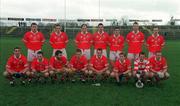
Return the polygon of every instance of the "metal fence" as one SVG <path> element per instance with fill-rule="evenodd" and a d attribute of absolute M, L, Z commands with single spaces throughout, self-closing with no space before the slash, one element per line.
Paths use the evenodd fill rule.
<path fill-rule="evenodd" d="M 10 27 L 0 27 L 0 36 L 3 37 L 23 37 L 24 33 L 30 30 L 30 27 L 22 27 L 12 26 Z M 159 26 L 160 32 L 163 36 L 164 34 L 165 39 L 180 39 L 180 26 Z M 66 27 L 66 32 L 69 38 L 70 39 L 74 39 L 76 35 L 80 30 L 80 27 L 68 27 L 67 29 Z M 53 29 L 53 27 L 51 26 L 40 26 L 38 30 L 42 32 L 47 39 L 49 38 L 51 33 L 52 33 Z M 140 30 L 144 33 L 146 37 L 152 34 L 152 26 L 140 26 Z M 121 30 L 121 34 L 124 36 L 126 36 L 128 32 L 130 32 L 132 28 L 132 26 L 120 26 Z M 105 26 L 104 30 L 110 34 L 112 34 L 113 30 L 113 26 Z M 89 27 L 88 30 L 91 33 L 93 33 L 97 31 L 97 27 Z"/>

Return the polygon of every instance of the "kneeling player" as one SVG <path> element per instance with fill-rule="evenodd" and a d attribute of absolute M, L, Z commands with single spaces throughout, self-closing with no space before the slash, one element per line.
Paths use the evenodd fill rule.
<path fill-rule="evenodd" d="M 102 54 L 102 49 L 97 49 L 96 53 L 92 58 L 91 56 L 90 63 L 90 69 L 89 74 L 93 76 L 93 80 L 96 80 L 96 76 L 99 75 L 103 75 L 103 79 L 107 78 L 107 75 L 108 77 L 110 73 L 108 69 L 108 63 L 107 58 L 103 55 Z"/>
<path fill-rule="evenodd" d="M 114 65 L 114 68 L 111 74 L 111 77 L 115 77 L 117 82 L 117 84 L 121 84 L 122 78 L 125 77 L 127 78 L 125 79 L 129 79 L 131 76 L 131 64 L 130 60 L 127 59 L 124 53 L 120 53 L 119 55 L 119 59 L 117 59 Z"/>
<path fill-rule="evenodd" d="M 46 79 L 49 77 L 48 67 L 49 69 L 48 59 L 47 59 L 43 57 L 43 53 L 44 52 L 41 51 L 37 52 L 37 58 L 36 58 L 32 61 L 31 68 L 34 73 L 36 79 L 37 77 L 37 80 L 41 80 L 41 77 L 45 77 L 43 78 Z"/>
<path fill-rule="evenodd" d="M 67 63 L 67 61 L 66 57 L 62 55 L 62 51 L 57 50 L 55 53 L 55 56 L 51 57 L 50 62 L 50 72 L 49 70 L 50 75 L 53 80 L 51 81 L 57 80 L 57 74 L 60 74 L 58 73 L 62 74 L 61 80 L 64 81 L 66 74 L 66 69 L 68 68 L 65 67 Z"/>
<path fill-rule="evenodd" d="M 158 83 L 160 81 L 158 80 L 167 79 L 168 79 L 170 75 L 169 74 L 167 71 L 167 66 L 168 68 L 167 63 L 165 57 L 163 57 L 161 52 L 159 51 L 157 51 L 155 55 L 156 56 L 154 56 L 149 59 L 150 63 L 150 68 L 149 77 L 152 78 L 154 77 Z"/>
<path fill-rule="evenodd" d="M 85 82 L 86 76 L 88 73 L 87 67 L 88 63 L 88 62 L 85 56 L 83 54 L 82 56 L 82 51 L 79 49 L 77 49 L 76 52 L 77 53 L 73 56 L 72 57 L 69 64 L 69 69 L 70 67 L 71 72 L 69 72 L 72 76 L 70 77 L 73 77 L 72 81 L 74 82 L 75 81 L 74 77 L 76 76 L 74 75 L 80 74 L 81 80 L 81 81 Z"/>
<path fill-rule="evenodd" d="M 10 57 L 7 62 L 6 66 L 6 70 L 3 74 L 10 82 L 11 85 L 14 85 L 15 79 L 16 78 L 20 78 L 23 80 L 21 81 L 23 85 L 24 83 L 25 85 L 26 74 L 29 75 L 28 72 L 28 67 L 27 60 L 25 56 L 21 54 L 20 49 L 21 48 L 17 47 L 15 48 L 14 49 L 14 54 L 11 56 Z"/>
<path fill-rule="evenodd" d="M 138 78 L 137 78 L 137 74 L 141 74 L 140 75 L 144 82 L 148 76 L 149 68 L 149 60 L 145 57 L 145 53 L 144 52 L 140 52 L 139 57 L 140 58 L 137 58 L 134 62 L 134 66 L 133 77 L 137 79 L 140 79 Z"/>

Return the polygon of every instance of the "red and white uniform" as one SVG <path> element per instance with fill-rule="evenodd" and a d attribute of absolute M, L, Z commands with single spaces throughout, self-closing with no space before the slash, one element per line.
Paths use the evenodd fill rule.
<path fill-rule="evenodd" d="M 118 70 L 118 73 L 122 73 L 127 71 L 131 68 L 131 64 L 130 60 L 126 59 L 122 62 L 118 59 L 119 60 L 116 60 L 114 67 L 114 68 Z"/>
<path fill-rule="evenodd" d="M 77 70 L 81 70 L 86 67 L 88 63 L 86 58 L 83 54 L 79 59 L 75 54 L 74 57 L 73 55 L 70 61 L 70 63 L 71 67 L 75 68 Z"/>
<path fill-rule="evenodd" d="M 32 31 L 28 31 L 30 32 L 25 33 L 23 40 L 23 41 L 28 49 L 35 50 L 33 51 L 38 50 L 40 50 L 42 46 L 44 41 L 45 41 L 45 39 L 42 33 L 41 32 L 33 33 Z"/>
<path fill-rule="evenodd" d="M 134 71 L 142 71 L 146 72 L 149 71 L 150 65 L 149 61 L 146 57 L 142 62 L 139 58 L 135 60 L 134 63 Z"/>
<path fill-rule="evenodd" d="M 26 67 L 27 69 L 28 64 L 27 66 L 27 60 L 25 56 L 21 54 L 19 58 L 15 58 L 17 57 L 14 55 L 10 56 L 10 57 L 7 62 L 6 67 L 8 69 L 13 71 L 14 72 L 22 72 Z"/>
<path fill-rule="evenodd" d="M 124 46 L 124 37 L 121 35 L 120 35 L 116 37 L 115 35 L 111 35 L 110 37 L 109 35 L 109 39 L 110 51 L 122 51 Z"/>
<path fill-rule="evenodd" d="M 91 57 L 90 64 L 93 68 L 99 71 L 100 71 L 108 66 L 108 62 L 106 57 L 103 55 L 102 54 L 101 58 L 97 58 L 99 57 L 96 55 L 95 55 Z"/>
<path fill-rule="evenodd" d="M 164 37 L 161 35 L 157 35 L 156 37 L 153 35 L 149 36 L 147 39 L 147 43 L 146 41 L 148 48 L 149 52 L 155 53 L 157 51 L 161 51 L 161 50 L 165 43 Z"/>
<path fill-rule="evenodd" d="M 66 33 L 64 32 L 60 32 L 60 34 L 58 34 L 55 32 L 53 32 L 50 37 L 50 43 L 53 49 L 61 49 L 66 48 L 66 44 L 68 43 L 68 37 Z"/>
<path fill-rule="evenodd" d="M 38 72 L 40 72 L 48 69 L 49 66 L 48 59 L 44 58 L 43 57 L 42 61 L 39 61 L 36 57 L 32 62 L 31 66 L 32 68 L 33 69 L 37 71 Z"/>
<path fill-rule="evenodd" d="M 51 57 L 49 64 L 50 64 L 50 68 L 61 69 L 65 66 L 64 65 L 68 64 L 67 63 L 67 61 L 66 57 L 62 56 L 59 61 L 54 55 L 53 57 Z"/>
<path fill-rule="evenodd" d="M 84 49 L 82 50 L 86 49 L 90 49 L 91 45 L 93 41 L 92 42 L 93 38 L 92 40 L 92 35 L 88 32 L 85 34 L 84 34 L 81 32 L 79 32 L 76 36 L 75 41 L 77 45 L 77 47 L 80 49 Z"/>
<path fill-rule="evenodd" d="M 128 33 L 127 38 L 126 36 L 126 40 L 128 44 L 128 53 L 132 53 L 137 54 L 141 52 L 142 51 L 142 47 L 144 40 L 144 34 L 143 33 L 139 31 L 139 33 L 138 31 L 136 35 L 133 30 L 132 32 Z"/>
<path fill-rule="evenodd" d="M 150 63 L 150 71 L 153 70 L 157 72 L 161 72 L 162 70 L 167 69 L 168 66 L 167 65 L 166 59 L 163 57 L 160 58 L 160 61 L 157 61 L 156 57 L 154 56 L 149 59 Z"/>
<path fill-rule="evenodd" d="M 94 33 L 93 40 L 95 50 L 96 49 L 101 48 L 102 49 L 106 49 L 107 48 L 108 38 L 109 37 L 108 33 L 104 32 L 103 32 L 100 34 L 99 32 L 95 32 L 97 33 Z"/>

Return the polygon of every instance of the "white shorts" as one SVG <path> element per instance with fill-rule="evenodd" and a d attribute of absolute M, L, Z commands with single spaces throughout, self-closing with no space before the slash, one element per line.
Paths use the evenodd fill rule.
<path fill-rule="evenodd" d="M 138 58 L 139 57 L 139 53 L 128 53 L 127 58 L 130 60 L 134 60 Z"/>
<path fill-rule="evenodd" d="M 83 55 L 85 55 L 85 57 L 89 60 L 91 57 L 90 49 L 81 49 Z"/>
<path fill-rule="evenodd" d="M 41 49 L 37 50 L 34 50 L 28 49 L 27 60 L 27 61 L 31 62 L 33 59 L 37 57 L 37 52 L 41 51 Z"/>
<path fill-rule="evenodd" d="M 114 61 L 118 59 L 119 57 L 119 53 L 123 52 L 121 51 L 110 51 L 109 58 L 110 60 Z"/>
<path fill-rule="evenodd" d="M 61 49 L 53 49 L 53 53 L 52 56 L 55 56 L 55 52 L 58 50 L 62 51 L 62 55 L 66 57 L 67 59 L 67 55 L 66 50 L 65 48 Z"/>
<path fill-rule="evenodd" d="M 148 53 L 148 58 L 150 58 L 156 55 L 154 54 L 156 53 L 151 52 Z"/>
<path fill-rule="evenodd" d="M 102 56 L 103 54 L 106 58 L 107 56 L 107 54 L 106 49 L 102 49 Z M 97 49 L 94 49 L 94 56 L 96 53 Z"/>

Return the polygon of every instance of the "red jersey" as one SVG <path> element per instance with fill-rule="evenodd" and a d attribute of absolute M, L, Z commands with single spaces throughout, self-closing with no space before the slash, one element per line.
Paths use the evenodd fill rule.
<path fill-rule="evenodd" d="M 126 38 L 126 42 L 127 41 L 129 47 L 128 48 L 128 53 L 140 53 L 142 51 L 142 47 L 144 40 L 144 34 L 142 32 L 138 32 L 136 35 L 133 31 L 129 33 L 128 34 Z"/>
<path fill-rule="evenodd" d="M 51 56 L 50 63 L 50 67 L 57 69 L 60 69 L 64 67 L 65 64 L 66 66 L 67 62 L 67 61 L 66 57 L 62 56 L 59 61 L 54 55 L 52 58 Z"/>
<path fill-rule="evenodd" d="M 120 35 L 116 37 L 115 35 L 111 35 L 109 38 L 109 43 L 111 52 L 112 51 L 122 51 L 124 46 L 124 37 Z"/>
<path fill-rule="evenodd" d="M 45 39 L 42 33 L 41 32 L 33 33 L 32 31 L 28 31 L 30 32 L 25 33 L 23 40 L 23 41 L 28 49 L 34 50 L 38 50 L 41 49 L 42 46 L 44 41 L 45 41 Z"/>
<path fill-rule="evenodd" d="M 96 68 L 95 69 L 100 71 L 101 70 L 105 68 L 106 68 L 107 64 L 108 66 L 107 58 L 106 57 L 102 55 L 102 56 L 103 57 L 99 58 L 95 55 L 91 57 L 90 61 L 90 65 L 94 67 L 92 68 Z"/>
<path fill-rule="evenodd" d="M 10 57 L 7 62 L 6 67 L 7 68 L 16 72 L 20 72 L 24 70 L 28 65 L 27 64 L 27 60 L 25 56 L 21 54 L 19 58 L 15 58 L 17 57 L 14 55 L 10 56 Z"/>
<path fill-rule="evenodd" d="M 94 45 L 95 50 L 96 49 L 101 48 L 102 49 L 106 49 L 108 41 L 108 37 L 109 37 L 108 33 L 104 32 L 101 33 L 101 34 L 98 32 L 97 32 L 93 35 L 93 39 L 94 43 L 93 41 Z"/>
<path fill-rule="evenodd" d="M 161 50 L 165 43 L 164 38 L 162 35 L 158 35 L 156 38 L 154 35 L 149 36 L 147 39 L 147 43 L 146 41 L 148 48 L 148 50 L 151 52 L 161 51 Z"/>
<path fill-rule="evenodd" d="M 55 32 L 53 32 L 50 37 L 50 43 L 52 47 L 52 48 L 57 49 L 67 48 L 66 47 L 66 43 L 67 45 L 68 39 L 67 34 L 64 32 L 60 32 L 62 33 L 58 34 Z"/>
<path fill-rule="evenodd" d="M 149 69 L 149 61 L 146 57 L 142 62 L 139 58 L 135 60 L 134 63 L 134 71 L 140 71 L 138 70 L 143 71 L 148 71 Z"/>
<path fill-rule="evenodd" d="M 83 54 L 79 59 L 75 54 L 74 57 L 73 55 L 70 61 L 70 65 L 72 65 L 72 67 L 78 70 L 80 70 L 86 67 L 88 63 L 86 58 Z"/>
<path fill-rule="evenodd" d="M 165 58 L 163 57 L 160 58 L 160 61 L 157 61 L 156 57 L 154 56 L 149 59 L 150 63 L 150 69 L 151 69 L 157 72 L 162 71 L 162 70 L 167 68 L 167 63 Z"/>
<path fill-rule="evenodd" d="M 44 58 L 43 58 L 41 62 L 36 58 L 32 61 L 31 67 L 33 68 L 31 69 L 35 69 L 37 71 L 43 71 L 47 69 L 48 69 L 49 65 L 48 67 L 49 63 L 48 65 L 48 59 Z"/>
<path fill-rule="evenodd" d="M 127 70 L 131 68 L 131 64 L 130 60 L 126 59 L 122 62 L 120 60 L 116 60 L 114 67 L 114 68 L 118 70 L 118 72 L 122 73 L 127 71 Z"/>
<path fill-rule="evenodd" d="M 89 49 L 90 48 L 93 41 L 92 40 L 92 35 L 88 32 L 85 34 L 84 34 L 81 32 L 79 32 L 76 36 L 75 41 L 76 43 L 78 48 L 81 49 Z"/>

